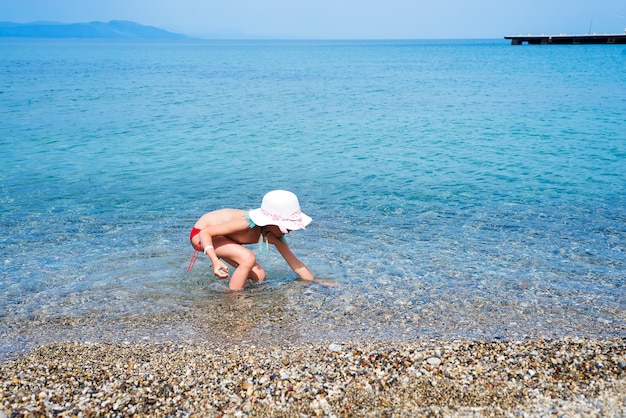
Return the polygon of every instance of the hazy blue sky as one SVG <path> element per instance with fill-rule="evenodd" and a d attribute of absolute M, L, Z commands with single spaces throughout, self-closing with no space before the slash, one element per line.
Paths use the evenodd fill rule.
<path fill-rule="evenodd" d="M 356 0 L 0 0 L 0 21 L 25 22 L 42 21 L 75 22 L 127 20 L 168 29 L 189 35 L 207 37 L 240 37 L 342 39 L 383 38 L 500 38 L 506 35 L 527 34 L 552 34 L 563 33 L 576 34 L 592 32 L 601 33 L 623 33 L 626 27 L 626 0 Z"/>

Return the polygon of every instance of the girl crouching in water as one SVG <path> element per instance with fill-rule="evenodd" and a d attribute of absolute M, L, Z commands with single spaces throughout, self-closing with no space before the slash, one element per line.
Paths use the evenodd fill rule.
<path fill-rule="evenodd" d="M 190 240 L 195 252 L 189 265 L 188 271 L 194 264 L 199 252 L 204 252 L 211 260 L 215 276 L 223 280 L 230 276 L 230 270 L 227 264 L 235 268 L 229 283 L 230 290 L 239 290 L 243 288 L 247 280 L 262 281 L 266 279 L 266 273 L 256 260 L 254 252 L 242 245 L 258 243 L 260 247 L 274 245 L 291 269 L 303 280 L 316 282 L 325 286 L 334 287 L 334 284 L 316 280 L 306 265 L 295 256 L 284 239 L 285 235 L 294 230 L 304 229 L 313 219 L 301 212 L 299 202 L 295 194 L 282 190 L 274 190 L 264 196 L 260 208 L 249 211 L 237 209 L 220 209 L 204 214 L 195 224 L 190 233 Z"/>

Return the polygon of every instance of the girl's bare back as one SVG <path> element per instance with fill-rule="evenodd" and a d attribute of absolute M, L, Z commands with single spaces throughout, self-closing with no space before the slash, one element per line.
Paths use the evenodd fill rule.
<path fill-rule="evenodd" d="M 239 209 L 224 208 L 207 213 L 200 217 L 194 226 L 199 229 L 203 229 L 210 226 L 222 225 L 231 221 L 237 217 L 244 217 L 247 212 Z"/>

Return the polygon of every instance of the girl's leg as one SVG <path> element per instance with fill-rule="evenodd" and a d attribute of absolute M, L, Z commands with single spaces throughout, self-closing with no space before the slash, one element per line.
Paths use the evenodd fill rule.
<path fill-rule="evenodd" d="M 256 262 L 256 257 L 254 253 L 247 248 L 224 237 L 214 237 L 213 242 L 217 256 L 221 258 L 233 266 L 235 270 L 232 274 L 230 279 L 229 288 L 233 290 L 239 290 L 243 288 L 247 279 L 258 280 L 265 280 L 265 273 L 261 267 Z"/>
<path fill-rule="evenodd" d="M 248 280 L 259 281 L 264 281 L 266 277 L 266 274 L 263 268 L 257 262 L 253 267 L 248 276 Z M 235 261 L 225 257 L 221 258 L 235 268 L 239 266 Z"/>

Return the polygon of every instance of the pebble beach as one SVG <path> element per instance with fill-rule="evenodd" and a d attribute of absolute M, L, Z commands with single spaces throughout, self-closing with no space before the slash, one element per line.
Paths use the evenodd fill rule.
<path fill-rule="evenodd" d="M 207 344 L 174 343 L 56 343 L 37 346 L 27 354 L 0 365 L 0 417 L 44 416 L 81 417 L 110 416 L 219 416 L 230 417 L 253 416 L 399 416 L 567 416 L 617 417 L 626 415 L 626 343 L 624 339 L 604 340 L 576 339 L 545 340 L 534 339 L 525 341 L 499 341 L 345 342 L 321 342 L 301 345 Z"/>

